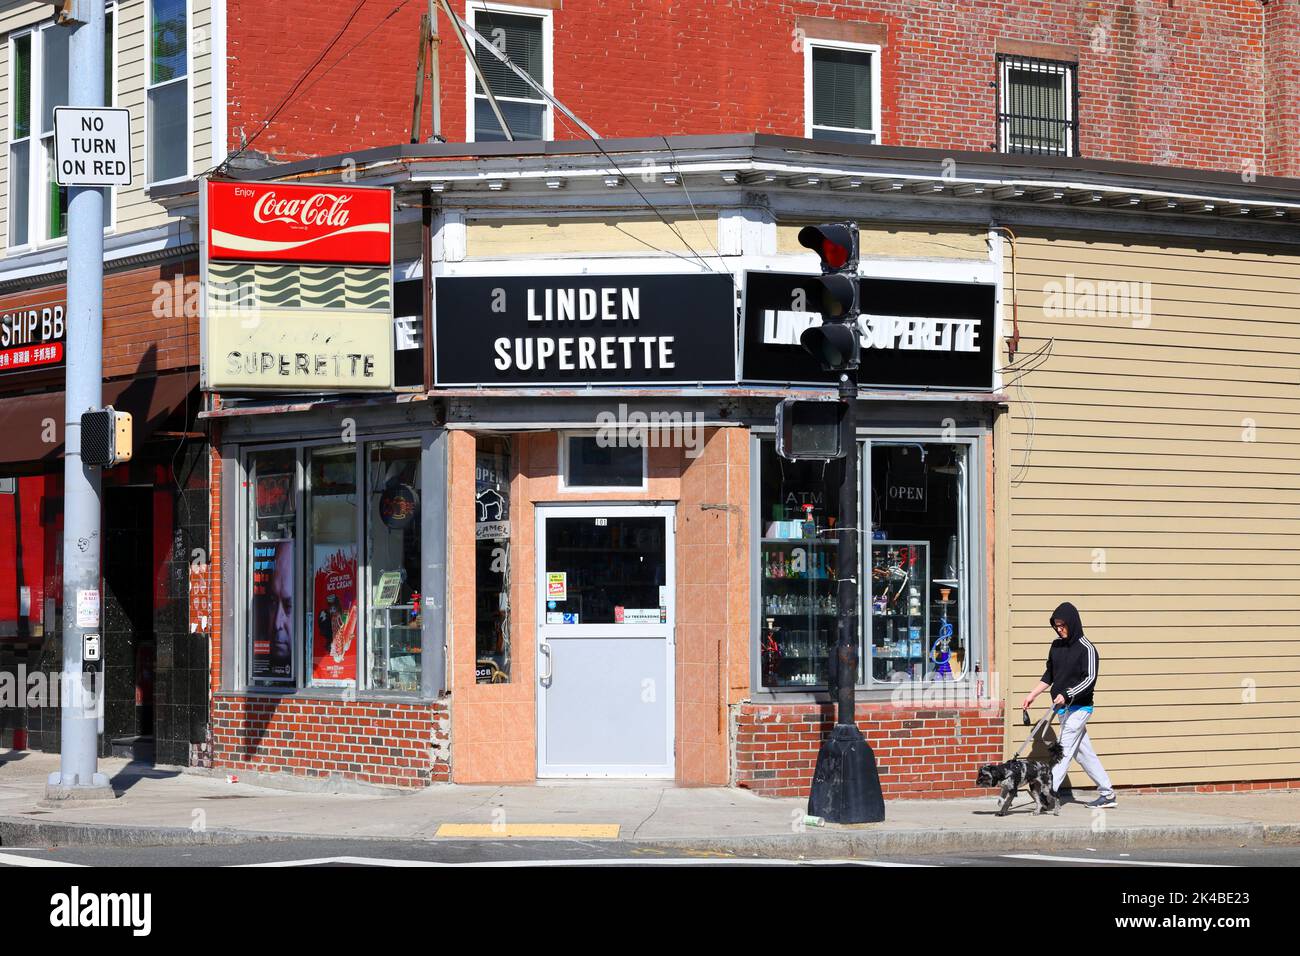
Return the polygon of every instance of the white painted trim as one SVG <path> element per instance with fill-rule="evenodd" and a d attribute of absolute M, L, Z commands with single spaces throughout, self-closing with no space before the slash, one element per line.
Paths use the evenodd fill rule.
<path fill-rule="evenodd" d="M 554 92 L 554 35 L 552 10 L 517 6 L 485 0 L 466 0 L 465 21 L 477 31 L 475 16 L 476 12 L 497 13 L 533 17 L 542 20 L 543 60 L 543 76 L 542 85 L 549 91 Z M 467 61 L 465 65 L 466 117 L 466 142 L 476 142 L 474 127 L 476 76 Z M 535 103 L 544 105 L 543 124 L 543 140 L 554 139 L 554 107 L 540 96 L 537 100 L 506 97 L 497 97 L 498 100 Z M 469 37 L 470 49 L 476 48 L 476 41 Z"/>
<path fill-rule="evenodd" d="M 228 121 L 227 107 L 228 85 L 228 65 L 227 56 L 228 32 L 227 17 L 228 13 L 227 0 L 210 0 L 210 86 L 211 164 L 215 167 L 224 161 L 227 155 Z"/>
<path fill-rule="evenodd" d="M 195 124 L 193 94 L 194 52 L 193 31 L 193 0 L 186 0 L 186 19 L 185 28 L 186 50 L 186 72 L 184 77 L 156 84 L 151 82 L 153 0 L 143 0 L 144 8 L 143 59 L 142 89 L 145 141 L 143 188 L 147 190 L 155 186 L 188 181 L 193 175 L 194 128 Z M 151 179 L 153 137 L 150 122 L 150 92 L 181 82 L 185 83 L 186 125 L 185 169 L 182 175 L 162 180 Z"/>
<path fill-rule="evenodd" d="M 805 37 L 803 46 L 804 66 L 804 137 L 813 139 L 814 96 L 812 70 L 814 48 L 838 49 L 869 53 L 871 57 L 872 85 L 872 115 L 874 129 L 852 129 L 833 127 L 821 127 L 844 132 L 871 134 L 877 144 L 882 141 L 881 88 L 881 65 L 882 49 L 880 45 L 846 41 L 817 39 Z"/>

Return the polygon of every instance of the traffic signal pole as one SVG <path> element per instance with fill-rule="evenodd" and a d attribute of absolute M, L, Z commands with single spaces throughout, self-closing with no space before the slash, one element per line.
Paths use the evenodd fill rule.
<path fill-rule="evenodd" d="M 102 305 L 105 191 L 99 187 L 69 187 L 68 209 L 63 544 L 63 667 L 60 688 L 61 723 L 60 770 L 48 776 L 46 800 L 110 798 L 114 795 L 105 775 L 98 772 L 98 704 L 104 688 L 98 673 L 83 669 L 83 635 L 100 633 L 101 470 L 82 463 L 80 425 L 82 413 L 102 407 Z M 103 0 L 74 0 L 69 49 L 69 107 L 103 107 L 105 14 Z"/>
<path fill-rule="evenodd" d="M 806 329 L 800 343 L 827 368 L 839 372 L 838 394 L 841 405 L 839 444 L 843 469 L 839 493 L 836 577 L 838 598 L 836 646 L 829 662 L 830 687 L 836 702 L 836 722 L 819 751 L 808 802 L 808 814 L 841 824 L 884 821 L 885 811 L 875 754 L 856 725 L 855 698 L 859 665 L 858 639 L 859 623 L 860 516 L 855 408 L 858 390 L 860 289 L 857 273 L 859 257 L 857 224 L 848 222 L 805 227 L 799 234 L 800 244 L 818 253 L 822 264 L 822 325 Z"/>

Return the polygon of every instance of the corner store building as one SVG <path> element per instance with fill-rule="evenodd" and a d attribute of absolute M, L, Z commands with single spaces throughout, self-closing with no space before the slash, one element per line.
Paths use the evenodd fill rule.
<path fill-rule="evenodd" d="M 919 566 L 921 634 L 871 630 L 858 715 L 892 795 L 970 794 L 975 765 L 998 757 L 1022 732 L 1008 709 L 1036 680 L 1049 635 L 1043 619 L 1061 597 L 1075 596 L 1105 662 L 1094 734 L 1117 784 L 1286 786 L 1297 778 L 1295 657 L 1282 632 L 1294 601 L 1292 405 L 1276 369 L 1287 368 L 1296 273 L 1293 183 L 1068 160 L 1019 165 L 1002 156 L 958 154 L 956 178 L 939 175 L 944 156 L 910 149 L 839 147 L 768 136 L 606 142 L 611 159 L 579 144 L 411 147 L 360 154 L 359 182 L 397 189 L 395 300 L 415 301 L 420 344 L 435 342 L 424 382 L 394 396 L 219 395 L 205 414 L 214 430 L 214 539 L 223 541 L 211 590 L 222 595 L 221 632 L 214 639 L 213 757 L 218 766 L 398 783 L 519 781 L 566 774 L 667 776 L 684 784 L 736 783 L 770 795 L 802 793 L 833 711 L 813 668 L 795 666 L 815 627 L 769 626 L 775 616 L 823 611 L 815 582 L 776 571 L 770 555 L 794 549 L 792 522 L 832 479 L 779 464 L 769 450 L 773 407 L 781 396 L 827 392 L 747 374 L 758 354 L 747 351 L 730 381 L 586 376 L 468 384 L 456 375 L 484 358 L 475 335 L 494 314 L 474 301 L 472 279 L 517 280 L 540 295 L 578 288 L 641 288 L 642 323 L 669 326 L 701 301 L 672 281 L 652 314 L 650 278 L 708 276 L 735 284 L 738 340 L 780 348 L 791 321 L 750 306 L 744 273 L 813 273 L 793 236 L 804 223 L 851 217 L 861 221 L 864 277 L 992 290 L 991 387 L 863 384 L 864 517 L 885 534 L 883 577 L 907 575 L 895 599 L 908 612 Z M 383 494 L 369 469 L 394 447 L 418 461 L 419 559 L 404 567 L 403 604 L 420 583 L 418 688 L 376 687 L 374 623 L 363 627 L 355 685 L 258 688 L 247 679 L 248 490 L 261 454 L 289 454 L 297 523 L 309 533 L 312 477 L 325 475 L 346 419 L 355 425 L 353 496 Z M 601 424 L 634 412 L 684 415 L 703 430 L 697 445 L 600 455 L 589 440 Z M 727 326 L 714 309 L 678 331 L 677 355 L 707 361 Z M 955 630 L 955 681 L 915 681 L 944 622 Z M 619 593 L 596 594 L 590 551 L 631 557 L 651 571 L 622 573 Z M 278 178 L 328 179 L 341 157 L 276 168 Z M 420 309 L 424 274 L 435 278 L 435 310 Z M 805 594 L 776 593 L 785 578 L 809 583 Z M 420 207 L 429 206 L 426 271 Z M 357 543 L 377 525 L 359 517 Z M 773 636 L 781 664 L 763 651 Z"/>

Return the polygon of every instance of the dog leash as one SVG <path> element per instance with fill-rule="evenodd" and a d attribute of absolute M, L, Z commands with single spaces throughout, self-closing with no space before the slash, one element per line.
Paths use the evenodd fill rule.
<path fill-rule="evenodd" d="M 1027 746 L 1050 724 L 1057 712 L 1057 707 L 1054 705 L 1034 726 L 1033 730 L 1013 756 L 1012 760 L 1018 759 Z M 1024 724 L 1028 724 L 1028 710 L 1022 710 Z"/>

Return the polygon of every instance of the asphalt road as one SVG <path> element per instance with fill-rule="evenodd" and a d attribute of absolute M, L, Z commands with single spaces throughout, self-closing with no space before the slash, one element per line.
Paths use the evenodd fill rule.
<path fill-rule="evenodd" d="M 526 841 L 468 840 L 413 842 L 339 840 L 259 841 L 227 846 L 159 847 L 62 847 L 50 849 L 0 847 L 0 867 L 236 867 L 240 866 L 385 867 L 432 865 L 635 866 L 647 867 L 740 865 L 753 867 L 810 865 L 964 867 L 1114 867 L 1119 868 L 1248 866 L 1255 867 L 1300 867 L 1300 846 L 1238 847 L 1182 847 L 1125 852 L 1074 850 L 1047 851 L 1027 849 L 1022 852 L 853 859 L 762 859 L 688 850 L 681 847 L 609 841 L 530 840 Z"/>

